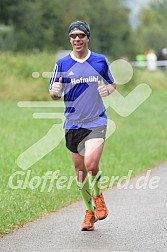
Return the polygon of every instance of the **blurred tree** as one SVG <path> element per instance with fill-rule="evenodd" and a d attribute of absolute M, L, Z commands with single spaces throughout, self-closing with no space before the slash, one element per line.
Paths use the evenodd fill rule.
<path fill-rule="evenodd" d="M 140 15 L 140 24 L 138 28 L 135 32 L 137 39 L 136 44 L 139 51 L 144 51 L 149 49 L 153 49 L 157 52 L 164 47 L 166 47 L 167 35 L 166 30 L 167 10 L 167 0 L 162 0 L 164 1 L 154 1 L 154 2 L 150 4 L 148 8 L 143 10 Z"/>
<path fill-rule="evenodd" d="M 6 25 L 0 25 L 0 48 L 5 51 L 12 50 L 14 50 L 16 47 L 16 42 L 15 38 L 14 29 L 12 26 Z"/>
<path fill-rule="evenodd" d="M 0 7 L 0 23 L 3 24 L 12 26 L 15 32 L 16 43 L 16 50 L 30 50 L 34 49 L 56 51 L 59 49 L 69 49 L 71 48 L 68 37 L 68 27 L 71 22 L 78 19 L 82 19 L 88 21 L 90 24 L 92 33 L 90 43 L 90 47 L 94 50 L 108 55 L 112 58 L 116 58 L 129 53 L 131 49 L 129 46 L 131 36 L 130 35 L 130 27 L 128 21 L 128 11 L 122 4 L 123 0 L 105 0 L 101 1 L 91 0 L 73 0 L 69 2 L 69 0 L 49 0 L 51 1 L 43 0 L 1 0 Z"/>
<path fill-rule="evenodd" d="M 94 48 L 101 53 L 104 53 L 108 55 L 113 59 L 119 57 L 123 56 L 128 53 L 126 49 L 126 45 L 130 33 L 130 29 L 128 21 L 128 10 L 122 6 L 122 1 L 115 1 L 105 0 L 101 1 L 91 0 L 90 3 L 91 8 L 89 8 L 88 13 L 88 19 L 92 28 L 92 37 L 90 45 Z"/>

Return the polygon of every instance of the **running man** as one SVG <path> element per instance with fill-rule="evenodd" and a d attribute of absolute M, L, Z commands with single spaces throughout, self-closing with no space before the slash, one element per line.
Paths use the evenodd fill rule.
<path fill-rule="evenodd" d="M 105 113 L 105 109 L 102 98 L 111 94 L 114 90 L 116 86 L 114 79 L 111 73 L 106 59 L 104 55 L 98 54 L 89 50 L 88 45 L 90 37 L 90 28 L 87 22 L 81 21 L 74 21 L 69 27 L 69 31 L 68 31 L 70 42 L 72 46 L 72 52 L 68 55 L 58 61 L 55 65 L 50 82 L 49 89 L 51 97 L 55 100 L 59 100 L 64 92 L 65 112 L 66 119 L 64 123 L 66 146 L 69 150 L 75 169 L 78 186 L 86 208 L 86 214 L 81 229 L 83 231 L 89 231 L 94 230 L 94 224 L 97 220 L 101 220 L 106 218 L 108 214 L 108 210 L 105 204 L 103 195 L 100 186 L 100 173 L 99 164 L 104 145 L 107 125 L 107 117 Z M 90 188 L 92 184 L 94 188 Z"/>

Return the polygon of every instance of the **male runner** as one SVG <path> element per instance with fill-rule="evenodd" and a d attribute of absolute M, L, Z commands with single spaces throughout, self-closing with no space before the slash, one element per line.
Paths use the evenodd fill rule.
<path fill-rule="evenodd" d="M 70 150 L 71 157 L 75 168 L 77 178 L 78 188 L 80 189 L 81 195 L 85 204 L 86 210 L 85 218 L 81 228 L 82 231 L 89 231 L 94 230 L 94 225 L 95 221 L 104 219 L 107 217 L 108 213 L 100 187 L 100 180 L 99 163 L 103 148 L 105 139 L 107 123 L 107 117 L 105 113 L 105 108 L 102 99 L 102 97 L 108 96 L 115 88 L 114 79 L 109 69 L 105 56 L 96 53 L 89 50 L 88 45 L 90 34 L 90 27 L 85 21 L 74 21 L 69 27 L 69 37 L 72 48 L 72 52 L 68 55 L 58 61 L 55 65 L 51 79 L 49 88 L 51 97 L 55 100 L 59 99 L 64 92 L 65 112 L 66 119 L 64 123 L 66 143 L 66 147 Z M 91 181 L 95 185 L 91 189 Z"/>

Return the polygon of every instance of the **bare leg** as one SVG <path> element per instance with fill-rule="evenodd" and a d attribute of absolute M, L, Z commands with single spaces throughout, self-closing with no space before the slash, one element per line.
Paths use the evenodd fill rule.
<path fill-rule="evenodd" d="M 81 182 L 82 181 L 83 182 L 87 175 L 87 171 L 84 163 L 84 157 L 78 153 L 76 153 L 70 152 L 71 156 L 74 166 L 77 178 L 77 180 Z M 81 176 L 82 176 L 82 180 L 81 181 Z"/>
<path fill-rule="evenodd" d="M 103 149 L 104 145 L 104 139 L 100 138 L 94 138 L 96 139 L 91 139 L 85 142 L 85 152 L 84 163 L 86 168 L 88 172 L 92 174 L 92 176 L 96 176 L 99 170 L 99 163 Z"/>

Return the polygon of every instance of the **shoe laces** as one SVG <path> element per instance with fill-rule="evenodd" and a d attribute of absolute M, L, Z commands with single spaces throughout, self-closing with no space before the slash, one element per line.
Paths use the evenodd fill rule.
<path fill-rule="evenodd" d="M 105 209 L 105 206 L 102 196 L 97 196 L 99 197 L 95 197 L 96 208 L 99 210 L 101 210 Z"/>
<path fill-rule="evenodd" d="M 87 210 L 86 211 L 86 215 L 85 216 L 84 223 L 90 223 L 93 216 L 93 213 L 91 211 Z"/>

